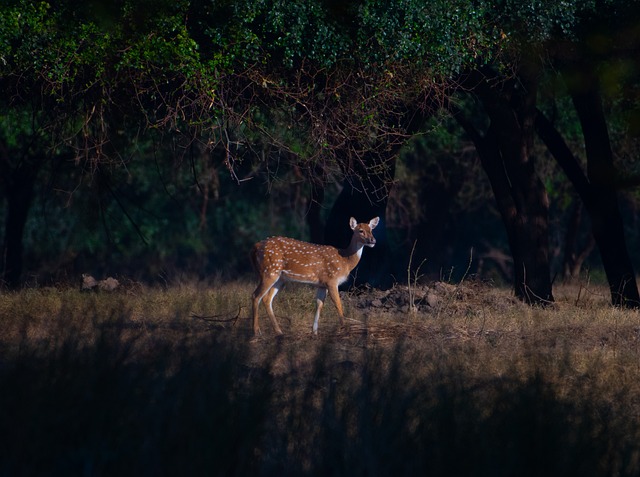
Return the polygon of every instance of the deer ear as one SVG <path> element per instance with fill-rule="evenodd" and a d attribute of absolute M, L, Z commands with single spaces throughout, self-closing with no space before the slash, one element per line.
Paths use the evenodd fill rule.
<path fill-rule="evenodd" d="M 371 219 L 369 223 L 369 225 L 372 230 L 378 225 L 379 221 L 379 217 L 374 217 L 376 218 Z"/>
<path fill-rule="evenodd" d="M 353 231 L 357 226 L 357 222 L 355 218 L 351 217 L 350 220 L 350 227 Z"/>

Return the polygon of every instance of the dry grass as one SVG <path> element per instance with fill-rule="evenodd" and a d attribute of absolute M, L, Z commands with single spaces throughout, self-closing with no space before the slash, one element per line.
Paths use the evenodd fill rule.
<path fill-rule="evenodd" d="M 483 374 L 499 375 L 521 360 L 527 361 L 531 357 L 561 362 L 571 356 L 577 371 L 584 370 L 594 363 L 611 363 L 612 368 L 629 365 L 628 371 L 635 375 L 640 371 L 640 316 L 638 311 L 617 309 L 609 305 L 607 291 L 603 286 L 581 291 L 579 286 L 563 286 L 556 290 L 556 304 L 546 308 L 531 308 L 512 298 L 510 291 L 472 283 L 459 288 L 452 287 L 449 295 L 441 295 L 438 305 L 427 312 L 403 313 L 398 310 L 381 310 L 361 307 L 362 302 L 367 303 L 377 292 L 364 292 L 365 298 L 343 293 L 348 319 L 346 328 L 339 328 L 335 307 L 330 303 L 324 308 L 318 339 L 310 334 L 314 310 L 313 291 L 304 287 L 283 291 L 275 301 L 276 314 L 285 332 L 284 341 L 288 347 L 308 352 L 312 358 L 317 348 L 328 346 L 356 356 L 362 348 L 393 349 L 400 343 L 411 350 L 469 355 L 469 366 Z M 265 335 L 255 349 L 269 348 L 277 340 L 262 308 L 261 323 Z M 246 335 L 249 331 L 248 319 L 238 325 Z M 409 293 L 402 286 L 399 293 Z M 247 288 L 245 297 L 251 293 Z"/>
<path fill-rule="evenodd" d="M 188 283 L 165 290 L 136 286 L 113 293 L 83 293 L 73 289 L 41 288 L 0 295 L 0 407 L 5 410 L 0 430 L 12 443 L 0 464 L 0 475 L 70 474 L 83 467 L 89 475 L 204 473 L 226 475 L 250 473 L 283 474 L 381 475 L 427 473 L 438 475 L 505 475 L 530 467 L 523 475 L 636 475 L 640 468 L 640 328 L 638 312 L 610 308 L 605 288 L 566 286 L 556 289 L 557 304 L 546 308 L 530 308 L 514 300 L 508 291 L 469 281 L 461 285 L 433 284 L 411 292 L 422 302 L 412 309 L 403 304 L 409 290 L 401 286 L 386 292 L 343 293 L 348 325 L 339 328 L 334 305 L 324 307 L 319 336 L 311 335 L 315 293 L 307 287 L 294 285 L 277 296 L 275 310 L 286 336 L 277 339 L 262 308 L 262 339 L 251 343 L 250 296 L 254 284 L 238 283 L 207 287 Z M 62 418 L 76 412 L 81 416 L 67 429 Z M 468 454 L 468 461 L 460 462 L 459 453 Z"/>
<path fill-rule="evenodd" d="M 339 327 L 335 307 L 328 301 L 321 319 L 319 336 L 312 336 L 311 331 L 315 303 L 313 290 L 303 286 L 291 286 L 277 296 L 274 307 L 285 334 L 280 341 L 274 334 L 265 312 L 261 307 L 261 326 L 264 334 L 257 343 L 251 344 L 249 358 L 255 366 L 279 349 L 281 355 L 272 372 L 287 373 L 299 366 L 309 369 L 320 351 L 338 361 L 358 362 L 366 349 L 394 350 L 399 345 L 412 352 L 455 354 L 457 360 L 466 360 L 466 368 L 481 376 L 499 376 L 512 370 L 514 366 L 529 366 L 532 359 L 545 361 L 545 366 L 566 366 L 568 359 L 575 373 L 593 372 L 594 365 L 602 369 L 594 377 L 605 380 L 640 375 L 640 317 L 638 311 L 617 309 L 609 306 L 605 287 L 584 290 L 577 286 L 564 286 L 556 290 L 557 303 L 547 308 L 531 308 L 515 300 L 507 290 L 472 283 L 446 289 L 440 295 L 438 304 L 427 312 L 418 313 L 362 308 L 379 292 L 371 291 L 360 294 L 342 293 L 348 319 L 346 328 Z M 90 344 L 95 340 L 97 328 L 116 327 L 123 336 L 135 336 L 143 342 L 163 339 L 196 340 L 214 335 L 220 339 L 236 343 L 246 343 L 251 339 L 250 304 L 251 284 L 241 282 L 209 287 L 191 284 L 177 286 L 167 290 L 141 287 L 118 293 L 82 293 L 73 289 L 40 288 L 0 295 L 0 339 L 6 348 L 59 339 L 73 331 L 76 338 Z M 398 294 L 409 293 L 404 287 L 398 286 Z"/>
<path fill-rule="evenodd" d="M 280 354 L 272 373 L 289 373 L 299 366 L 309 369 L 320 352 L 337 361 L 358 362 L 366 349 L 393 350 L 400 345 L 413 352 L 454 355 L 478 376 L 500 376 L 518 366 L 530 366 L 533 358 L 550 367 L 567 366 L 567 359 L 575 373 L 593 373 L 594 365 L 602 369 L 593 376 L 604 381 L 640 375 L 640 317 L 637 311 L 617 309 L 609 306 L 605 288 L 580 289 L 577 285 L 561 287 L 556 290 L 557 304 L 547 308 L 531 308 L 513 299 L 509 291 L 474 283 L 446 289 L 435 307 L 424 313 L 403 313 L 398 310 L 379 310 L 361 307 L 379 292 L 371 291 L 359 295 L 342 293 L 349 324 L 344 328 L 339 327 L 335 307 L 329 301 L 323 311 L 319 335 L 313 337 L 311 330 L 315 303 L 313 290 L 303 286 L 292 286 L 278 295 L 274 308 L 286 335 L 280 341 L 275 335 L 262 307 L 261 312 L 262 338 L 250 346 L 249 363 L 255 366 L 278 350 Z M 114 327 L 125 337 L 135 336 L 142 342 L 157 340 L 197 341 L 211 336 L 234 343 L 246 343 L 251 339 L 250 304 L 251 284 L 233 283 L 209 288 L 192 284 L 177 286 L 167 290 L 140 287 L 119 293 L 82 293 L 73 289 L 41 288 L 0 295 L 0 338 L 4 349 L 60 339 L 72 332 L 77 339 L 90 345 L 95 341 L 97 328 Z M 398 293 L 408 293 L 404 288 L 398 287 Z"/>

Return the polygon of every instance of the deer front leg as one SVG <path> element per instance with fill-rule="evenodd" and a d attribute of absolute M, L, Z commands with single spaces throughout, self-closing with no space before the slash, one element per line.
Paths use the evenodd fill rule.
<path fill-rule="evenodd" d="M 330 286 L 328 290 L 329 294 L 337 309 L 341 326 L 345 326 L 345 321 L 344 316 L 343 309 L 337 285 L 333 286 Z"/>
<path fill-rule="evenodd" d="M 316 310 L 313 327 L 313 333 L 317 335 L 318 327 L 319 320 L 321 311 L 323 307 L 327 294 L 327 288 L 319 288 L 316 295 Z"/>

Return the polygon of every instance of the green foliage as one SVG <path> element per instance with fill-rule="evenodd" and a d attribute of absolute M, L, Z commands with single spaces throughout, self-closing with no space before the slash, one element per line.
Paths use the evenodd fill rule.
<path fill-rule="evenodd" d="M 302 62 L 309 61 L 323 67 L 331 66 L 346 55 L 349 44 L 348 40 L 331 20 L 320 1 L 247 0 L 232 2 L 223 2 L 223 8 L 211 11 L 208 15 L 224 15 L 225 23 L 214 23 L 218 28 L 209 28 L 207 32 L 214 42 L 226 46 L 226 54 L 242 65 L 253 65 L 258 61 L 270 67 L 298 67 Z"/>
<path fill-rule="evenodd" d="M 75 101 L 96 107 L 110 106 L 110 101 L 121 101 L 117 91 L 135 91 L 145 84 L 161 83 L 180 77 L 184 90 L 212 93 L 216 80 L 209 75 L 211 64 L 200 61 L 198 45 L 188 32 L 186 22 L 189 2 L 151 2 L 122 1 L 108 6 L 109 12 L 106 19 L 99 16 L 104 10 L 96 8 L 101 2 L 92 2 L 84 9 L 71 2 L 61 2 L 53 6 L 47 2 L 33 2 L 18 0 L 0 8 L 0 40 L 0 75 L 6 78 L 25 75 L 28 82 L 17 84 L 16 88 L 30 87 L 45 99 L 67 104 L 72 113 L 77 113 Z M 21 94 L 19 88 L 14 93 Z"/>
<path fill-rule="evenodd" d="M 596 0 L 582 1 L 573 0 L 557 2 L 541 0 L 526 2 L 515 0 L 496 0 L 493 4 L 500 22 L 508 33 L 522 42 L 542 42 L 556 36 L 563 36 L 569 38 L 575 38 L 575 28 L 585 14 L 594 10 L 596 6 Z"/>
<path fill-rule="evenodd" d="M 26 145 L 31 144 L 34 148 L 34 137 L 40 136 L 44 136 L 44 131 L 34 131 L 32 120 L 27 110 L 3 108 L 0 111 L 0 144 L 4 144 L 5 148 L 17 151 L 24 150 Z M 19 160 L 19 157 L 9 157 L 8 160 Z"/>
<path fill-rule="evenodd" d="M 493 25 L 484 25 L 484 19 L 490 6 L 465 0 L 424 2 L 417 0 L 406 0 L 394 2 L 391 7 L 388 2 L 376 0 L 363 1 L 359 13 L 358 44 L 358 53 L 362 61 L 380 64 L 386 62 L 407 61 L 432 70 L 437 75 L 447 76 L 458 73 L 466 67 L 475 63 L 477 56 L 484 56 L 486 61 L 491 59 L 489 51 L 495 47 L 500 41 L 499 33 Z"/>

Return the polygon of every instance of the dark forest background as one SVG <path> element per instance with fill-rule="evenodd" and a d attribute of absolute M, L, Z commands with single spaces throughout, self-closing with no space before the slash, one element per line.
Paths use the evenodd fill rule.
<path fill-rule="evenodd" d="M 308 219 L 312 200 L 310 182 L 300 169 L 282 164 L 275 180 L 267 170 L 253 166 L 239 169 L 246 181 L 235 182 L 225 167 L 202 167 L 203 163 L 159 142 L 147 161 L 133 161 L 128 167 L 115 170 L 102 184 L 77 177 L 56 177 L 54 170 L 37 186 L 24 234 L 24 261 L 23 282 L 28 286 L 62 283 L 79 284 L 82 272 L 99 277 L 111 276 L 155 283 L 186 279 L 232 279 L 253 274 L 247 254 L 254 242 L 270 235 L 280 234 L 311 241 Z M 464 274 L 476 274 L 500 284 L 509 284 L 513 274 L 507 239 L 491 191 L 472 146 L 438 124 L 440 144 L 432 139 L 419 138 L 402 152 L 387 209 L 387 229 L 395 279 L 404 283 L 409 262 L 426 278 L 458 279 Z M 550 235 L 553 273 L 557 281 L 588 275 L 596 282 L 606 281 L 599 256 L 590 237 L 588 219 L 551 161 L 547 158 L 545 182 L 554 194 L 550 214 Z M 638 197 L 633 190 L 620 194 L 626 232 L 633 264 L 639 264 Z M 324 225 L 341 187 L 338 177 L 330 182 L 319 214 Z M 585 253 L 579 268 L 571 269 L 571 249 Z M 454 150 L 441 142 L 454 139 Z M 569 227 L 577 226 L 577 235 L 570 236 Z M 144 150 L 132 154 L 144 159 Z M 2 208 L 2 220 L 6 221 L 6 208 Z"/>
<path fill-rule="evenodd" d="M 635 272 L 639 259 L 637 176 L 640 126 L 640 10 L 634 1 L 565 2 L 560 6 L 508 1 L 416 1 L 286 2 L 259 0 L 135 2 L 9 0 L 0 9 L 0 207 L 3 287 L 79 283 L 82 273 L 159 283 L 185 279 L 232 279 L 250 274 L 248 252 L 254 241 L 277 234 L 346 247 L 350 215 L 361 221 L 380 215 L 379 246 L 365 254 L 354 281 L 384 287 L 407 278 L 407 268 L 423 276 L 456 280 L 466 274 L 510 284 L 519 298 L 528 303 L 553 302 L 552 286 L 558 280 L 583 277 L 608 283 L 614 305 L 638 306 Z"/>

